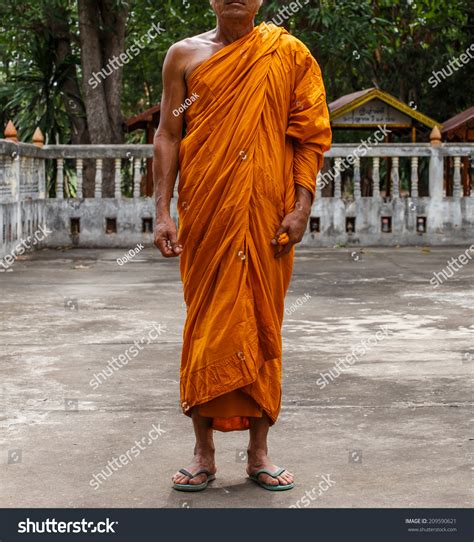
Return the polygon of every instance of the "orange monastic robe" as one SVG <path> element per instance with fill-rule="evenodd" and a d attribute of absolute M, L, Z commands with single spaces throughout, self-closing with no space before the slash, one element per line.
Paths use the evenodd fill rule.
<path fill-rule="evenodd" d="M 184 331 L 181 367 L 181 398 L 183 411 L 189 415 L 193 407 L 198 407 L 201 414 L 213 417 L 216 430 L 247 429 L 249 415 L 259 416 L 264 410 L 273 424 L 277 419 L 281 403 L 281 328 L 284 311 L 284 299 L 292 273 L 294 251 L 276 260 L 271 242 L 284 216 L 293 210 L 295 202 L 295 182 L 315 193 L 316 174 L 322 165 L 323 153 L 330 147 L 331 133 L 323 83 L 318 65 L 306 47 L 282 28 L 263 23 L 247 35 L 225 47 L 199 66 L 188 78 L 188 96 L 199 97 L 186 111 L 187 133 L 180 146 L 179 215 L 179 240 L 183 247 L 180 263 L 187 313 Z"/>

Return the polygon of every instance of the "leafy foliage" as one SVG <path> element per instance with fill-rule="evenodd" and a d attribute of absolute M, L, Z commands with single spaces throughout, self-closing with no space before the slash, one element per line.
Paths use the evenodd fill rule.
<path fill-rule="evenodd" d="M 310 48 L 323 69 L 329 102 L 355 90 L 377 86 L 393 94 L 429 116 L 441 121 L 472 105 L 474 60 L 434 89 L 428 82 L 433 70 L 441 70 L 451 59 L 459 56 L 472 42 L 472 3 L 468 0 L 345 0 L 311 0 L 303 8 L 285 20 L 284 25 Z M 78 32 L 77 7 L 75 0 L 2 0 L 0 8 L 0 129 L 13 117 L 23 141 L 29 138 L 38 125 L 51 141 L 69 142 L 71 134 L 71 111 L 65 108 L 62 86 L 66 77 L 72 77 L 71 64 L 79 68 L 77 72 L 81 78 Z M 159 102 L 161 93 L 161 69 L 166 52 L 171 44 L 188 36 L 200 33 L 214 27 L 215 19 L 207 1 L 179 0 L 128 0 L 129 12 L 126 42 L 127 50 L 156 23 L 166 29 L 124 67 L 122 111 L 125 117 L 136 114 Z M 49 31 L 50 17 L 66 14 L 72 39 L 71 46 L 72 56 L 58 66 L 54 56 L 56 36 Z M 270 20 L 291 3 L 286 0 L 266 0 L 258 20 Z M 117 0 L 119 6 L 126 0 Z"/>

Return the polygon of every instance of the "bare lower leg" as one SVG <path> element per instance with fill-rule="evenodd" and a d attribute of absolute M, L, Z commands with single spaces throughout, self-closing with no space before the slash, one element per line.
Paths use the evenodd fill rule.
<path fill-rule="evenodd" d="M 211 425 L 213 419 L 200 416 L 196 407 L 192 414 L 192 418 L 196 442 L 195 443 L 193 461 L 184 469 L 193 474 L 204 468 L 212 474 L 216 472 L 215 462 L 214 458 L 215 450 L 213 439 L 213 431 Z M 207 477 L 204 473 L 192 479 L 178 471 L 172 478 L 173 482 L 179 484 L 199 484 L 205 481 Z"/>
<path fill-rule="evenodd" d="M 270 421 L 265 412 L 261 418 L 251 417 L 250 421 L 248 455 L 248 460 L 247 473 L 250 475 L 261 469 L 266 469 L 273 473 L 279 468 L 271 462 L 268 456 L 268 448 L 267 439 L 270 426 Z M 293 482 L 293 475 L 286 470 L 282 475 L 276 478 L 263 474 L 260 475 L 260 480 L 267 484 L 274 485 L 287 485 Z"/>

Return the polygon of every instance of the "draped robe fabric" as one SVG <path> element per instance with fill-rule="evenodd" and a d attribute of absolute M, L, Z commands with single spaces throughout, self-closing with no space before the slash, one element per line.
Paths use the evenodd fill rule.
<path fill-rule="evenodd" d="M 292 273 L 294 250 L 277 260 L 271 242 L 284 216 L 295 208 L 295 182 L 315 194 L 316 174 L 322 165 L 323 153 L 330 147 L 331 133 L 323 83 L 318 65 L 306 47 L 283 29 L 263 23 L 250 33 L 220 50 L 193 71 L 187 81 L 188 95 L 197 99 L 186 111 L 186 135 L 179 146 L 180 175 L 178 191 L 179 241 L 183 246 L 180 262 L 187 316 L 184 330 L 180 378 L 182 409 L 189 416 L 193 407 L 202 407 L 239 394 L 267 414 L 272 424 L 276 421 L 281 405 L 282 326 L 285 296 Z M 228 418 L 214 417 L 214 428 L 222 430 L 248 429 L 248 418 L 244 415 Z"/>

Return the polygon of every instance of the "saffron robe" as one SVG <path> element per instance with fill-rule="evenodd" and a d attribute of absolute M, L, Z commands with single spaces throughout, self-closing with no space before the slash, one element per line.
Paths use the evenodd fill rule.
<path fill-rule="evenodd" d="M 294 251 L 276 260 L 272 241 L 285 215 L 295 208 L 295 182 L 315 194 L 316 175 L 322 165 L 324 152 L 330 147 L 331 133 L 324 87 L 319 67 L 304 44 L 281 28 L 263 23 L 251 32 L 220 50 L 197 67 L 188 77 L 188 95 L 200 96 L 186 111 L 186 135 L 181 143 L 179 155 L 180 174 L 178 190 L 179 241 L 183 246 L 180 262 L 187 316 L 184 330 L 180 377 L 182 409 L 189 416 L 193 407 L 200 407 L 200 414 L 214 417 L 214 428 L 222 430 L 248 429 L 248 416 L 266 413 L 273 424 L 277 419 L 281 404 L 282 326 L 285 295 L 291 278 Z M 240 406 L 243 412 L 224 412 Z"/>

